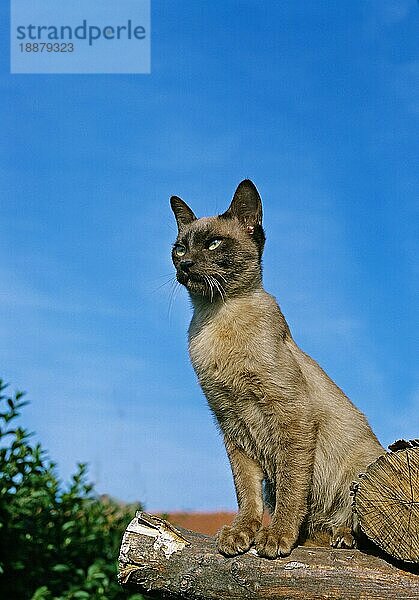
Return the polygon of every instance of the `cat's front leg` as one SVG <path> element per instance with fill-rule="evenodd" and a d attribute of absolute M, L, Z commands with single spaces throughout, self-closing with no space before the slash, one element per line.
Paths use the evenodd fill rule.
<path fill-rule="evenodd" d="M 227 556 L 233 556 L 247 551 L 253 543 L 257 532 L 261 527 L 263 512 L 262 485 L 263 473 L 260 465 L 232 443 L 226 439 L 225 443 L 233 474 L 239 508 L 239 512 L 230 526 L 224 526 L 216 535 L 218 551 Z"/>
<path fill-rule="evenodd" d="M 298 539 L 302 522 L 307 512 L 307 499 L 311 482 L 313 469 L 313 451 L 314 445 L 309 443 L 311 437 L 309 432 L 303 432 L 294 439 L 289 439 L 285 446 L 280 444 L 281 449 L 277 452 L 276 461 L 275 509 L 272 515 L 270 525 L 259 530 L 255 539 L 255 547 L 259 555 L 268 558 L 275 558 L 289 555 Z"/>

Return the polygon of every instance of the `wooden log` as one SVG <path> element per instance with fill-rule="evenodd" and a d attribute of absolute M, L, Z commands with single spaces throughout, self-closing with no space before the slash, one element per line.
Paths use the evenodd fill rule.
<path fill-rule="evenodd" d="M 392 452 L 382 456 L 369 466 L 365 474 L 361 475 L 360 482 L 353 485 L 354 497 L 354 506 L 361 528 L 368 538 L 390 555 L 400 560 L 415 563 L 419 563 L 419 440 L 399 440 L 389 447 Z"/>
<path fill-rule="evenodd" d="M 119 560 L 119 579 L 123 587 L 149 596 L 178 600 L 182 598 L 190 600 L 296 599 L 305 600 L 332 599 L 361 599 L 388 600 L 419 599 L 419 581 L 418 568 L 411 566 L 407 570 L 399 568 L 380 557 L 363 553 L 358 550 L 300 547 L 295 548 L 289 557 L 271 560 L 259 557 L 254 550 L 233 558 L 227 558 L 218 553 L 213 538 L 193 532 L 175 528 L 164 520 L 139 512 L 129 525 L 123 537 Z"/>

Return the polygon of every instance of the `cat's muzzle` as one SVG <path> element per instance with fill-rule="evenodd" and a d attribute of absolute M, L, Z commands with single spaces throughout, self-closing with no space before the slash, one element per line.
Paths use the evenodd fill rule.
<path fill-rule="evenodd" d="M 189 291 L 196 293 L 202 293 L 205 289 L 205 281 L 201 276 L 194 273 L 184 271 L 179 269 L 176 274 L 178 282 L 185 286 Z"/>

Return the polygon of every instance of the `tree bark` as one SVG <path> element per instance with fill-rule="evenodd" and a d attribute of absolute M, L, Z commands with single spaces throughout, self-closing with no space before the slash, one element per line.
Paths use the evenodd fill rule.
<path fill-rule="evenodd" d="M 139 512 L 128 526 L 122 541 L 119 562 L 119 580 L 123 587 L 153 597 L 172 599 L 204 600 L 283 599 L 318 600 L 324 598 L 336 600 L 341 599 L 419 599 L 419 565 L 402 566 L 381 557 L 356 550 L 302 547 L 295 548 L 289 557 L 273 560 L 261 558 L 252 550 L 243 555 L 228 559 L 218 553 L 213 538 L 183 529 L 176 529 L 164 520 Z"/>

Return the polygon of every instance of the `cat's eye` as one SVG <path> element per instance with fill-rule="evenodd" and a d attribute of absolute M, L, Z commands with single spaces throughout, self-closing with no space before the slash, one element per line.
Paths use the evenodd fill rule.
<path fill-rule="evenodd" d="M 177 257 L 181 257 L 185 255 L 186 253 L 186 247 L 180 244 L 176 244 L 174 247 L 174 253 L 175 253 Z"/>
<path fill-rule="evenodd" d="M 212 239 L 208 246 L 209 251 L 210 250 L 214 250 L 221 244 L 222 240 L 220 239 Z"/>

